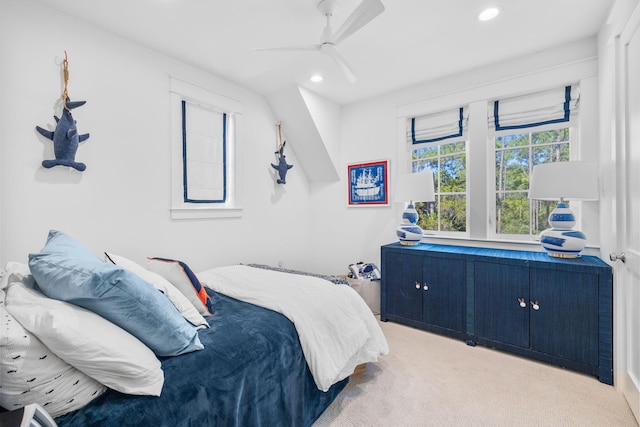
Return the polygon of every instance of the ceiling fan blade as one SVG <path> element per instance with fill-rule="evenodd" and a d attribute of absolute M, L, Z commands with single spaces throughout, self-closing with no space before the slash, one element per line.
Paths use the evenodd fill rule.
<path fill-rule="evenodd" d="M 384 11 L 385 8 L 381 0 L 363 0 L 360 4 L 333 35 L 333 43 L 338 44 L 368 23 Z"/>
<path fill-rule="evenodd" d="M 311 45 L 288 46 L 281 47 L 261 48 L 255 48 L 254 51 L 317 51 L 321 49 L 321 45 L 317 44 Z"/>
<path fill-rule="evenodd" d="M 357 81 L 357 77 L 352 67 L 349 63 L 339 51 L 335 45 L 330 43 L 326 43 L 321 46 L 321 52 L 325 53 L 331 57 L 337 64 L 339 66 L 346 77 L 352 84 Z"/>

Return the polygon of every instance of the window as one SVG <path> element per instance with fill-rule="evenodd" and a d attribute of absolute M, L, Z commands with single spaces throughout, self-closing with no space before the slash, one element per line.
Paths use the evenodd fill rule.
<path fill-rule="evenodd" d="M 533 167 L 538 164 L 570 160 L 571 146 L 571 128 L 563 127 L 558 129 L 546 130 L 536 132 L 516 133 L 495 137 L 495 185 L 494 189 L 495 201 L 495 235 L 512 235 L 535 236 L 548 227 L 547 218 L 557 202 L 533 200 L 528 200 L 529 180 Z"/>
<path fill-rule="evenodd" d="M 419 226 L 424 230 L 440 232 L 467 232 L 467 214 L 466 151 L 467 143 L 466 138 L 468 113 L 466 108 L 462 107 L 423 116 L 410 118 L 407 124 L 407 137 L 411 152 L 411 173 L 421 172 L 429 168 L 434 174 L 435 202 L 416 202 L 415 207 L 419 214 Z"/>
<path fill-rule="evenodd" d="M 415 110 L 430 111 L 442 104 L 442 98 L 409 105 L 399 110 L 399 125 L 407 127 L 404 137 L 406 159 L 410 173 L 433 170 L 436 200 L 429 203 L 415 203 L 419 215 L 419 225 L 428 234 L 438 237 L 467 238 L 473 240 L 492 240 L 534 242 L 541 231 L 548 228 L 547 219 L 556 202 L 528 200 L 529 180 L 533 167 L 538 164 L 579 159 L 578 153 L 585 154 L 584 148 L 579 150 L 578 130 L 585 125 L 577 121 L 581 86 L 576 84 L 529 92 L 523 95 L 490 99 L 489 88 L 482 99 L 479 95 L 462 109 L 458 107 L 428 115 L 412 115 Z M 455 93 L 456 102 L 463 100 L 463 96 Z M 590 147 L 585 151 L 593 154 L 597 149 Z M 593 117 L 593 110 L 588 108 L 587 117 Z"/>
<path fill-rule="evenodd" d="M 238 140 L 237 135 L 238 123 L 241 117 L 242 103 L 206 89 L 171 77 L 172 138 L 171 143 L 171 181 L 172 185 L 171 202 L 171 215 L 173 219 L 205 218 L 239 216 L 241 212 L 238 178 L 240 174 L 235 159 L 235 151 Z"/>
<path fill-rule="evenodd" d="M 579 87 L 566 86 L 522 96 L 497 100 L 489 104 L 488 124 L 493 136 L 493 142 L 495 157 L 495 184 L 491 194 L 494 201 L 494 235 L 499 238 L 522 239 L 532 239 L 548 227 L 547 219 L 556 202 L 528 200 L 529 180 L 533 167 L 538 164 L 551 162 L 570 161 L 572 151 L 572 123 L 576 117 L 579 98 Z"/>
<path fill-rule="evenodd" d="M 225 203 L 227 198 L 227 160 L 226 156 L 227 144 L 226 140 L 227 114 L 182 100 L 183 152 L 183 187 L 184 191 L 183 202 L 188 203 Z"/>

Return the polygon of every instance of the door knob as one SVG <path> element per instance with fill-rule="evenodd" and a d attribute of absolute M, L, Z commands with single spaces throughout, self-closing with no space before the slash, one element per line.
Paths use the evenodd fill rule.
<path fill-rule="evenodd" d="M 623 263 L 626 261 L 626 257 L 624 252 L 620 252 L 622 253 L 610 253 L 609 257 L 611 261 L 621 260 Z"/>

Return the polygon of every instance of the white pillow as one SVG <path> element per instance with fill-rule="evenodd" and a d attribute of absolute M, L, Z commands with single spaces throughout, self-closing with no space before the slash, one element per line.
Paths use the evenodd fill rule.
<path fill-rule="evenodd" d="M 162 258 L 147 258 L 147 268 L 163 277 L 176 287 L 182 294 L 186 296 L 189 300 L 196 308 L 201 315 L 206 316 L 212 314 L 211 300 L 196 276 L 186 264 L 181 261 Z"/>
<path fill-rule="evenodd" d="M 164 375 L 159 361 L 151 350 L 136 338 L 124 330 L 93 312 L 69 303 L 49 298 L 34 289 L 30 289 L 21 283 L 13 283 L 8 286 L 6 309 L 28 330 L 36 336 L 61 359 L 108 387 L 126 394 L 159 396 L 164 382 Z"/>
<path fill-rule="evenodd" d="M 157 273 L 148 270 L 133 261 L 121 256 L 111 253 L 104 252 L 107 259 L 114 264 L 126 269 L 135 274 L 145 281 L 149 283 L 165 295 L 188 322 L 199 328 L 204 328 L 209 327 L 207 322 L 185 295 L 184 295 L 166 279 Z"/>
<path fill-rule="evenodd" d="M 21 408 L 30 403 L 37 403 L 44 408 L 54 417 L 79 409 L 103 393 L 106 387 L 59 358 L 36 337 L 24 328 L 5 308 L 6 293 L 0 289 L 0 367 L 0 405 L 9 410 Z"/>

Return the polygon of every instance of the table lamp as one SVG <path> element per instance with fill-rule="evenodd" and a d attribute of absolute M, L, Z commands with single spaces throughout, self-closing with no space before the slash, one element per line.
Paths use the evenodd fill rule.
<path fill-rule="evenodd" d="M 575 200 L 586 201 L 598 199 L 598 171 L 596 162 L 572 161 L 539 164 L 534 166 L 529 187 L 529 199 L 542 200 L 559 200 L 557 207 L 552 211 L 548 219 L 551 228 L 540 233 L 540 242 L 550 256 L 565 258 L 578 258 L 586 245 L 586 236 L 581 231 L 572 229 L 576 223 L 575 215 L 568 206 L 565 200 Z"/>
<path fill-rule="evenodd" d="M 410 202 L 402 214 L 402 221 L 396 232 L 400 242 L 403 245 L 416 245 L 420 243 L 422 238 L 422 230 L 417 224 L 419 217 L 413 203 L 417 201 L 426 202 L 435 201 L 433 172 L 430 170 L 424 170 L 426 171 L 398 176 L 396 183 L 396 191 L 395 202 Z"/>

